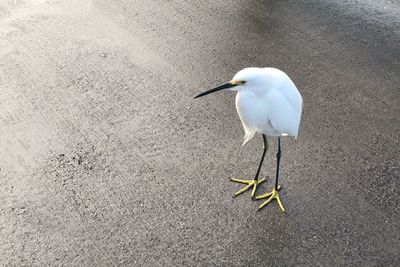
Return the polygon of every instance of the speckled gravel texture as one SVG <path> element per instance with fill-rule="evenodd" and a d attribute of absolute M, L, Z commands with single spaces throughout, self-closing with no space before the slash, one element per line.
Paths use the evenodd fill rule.
<path fill-rule="evenodd" d="M 400 266 L 400 3 L 396 1 L 325 1 L 319 0 L 229 1 L 225 0 L 201 1 L 166 0 L 162 1 L 95 0 L 69 1 L 6 1 L 0 1 L 0 265 L 135 266 Z M 241 187 L 228 181 L 230 177 L 253 179 L 262 151 L 262 140 L 259 135 L 241 148 L 244 133 L 235 109 L 233 92 L 223 92 L 193 101 L 194 95 L 230 80 L 237 71 L 247 66 L 276 67 L 288 73 L 303 95 L 305 108 L 298 140 L 284 139 L 281 166 L 281 198 L 287 212 L 282 214 L 275 201 L 257 213 L 258 202 L 251 200 L 248 193 L 235 199 L 231 195 Z M 260 194 L 272 189 L 275 169 L 275 140 L 270 138 L 270 148 L 262 173 L 272 178 L 258 189 Z"/>

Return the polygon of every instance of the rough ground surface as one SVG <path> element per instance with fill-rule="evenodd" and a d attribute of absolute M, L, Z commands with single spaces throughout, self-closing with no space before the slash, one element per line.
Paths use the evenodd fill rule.
<path fill-rule="evenodd" d="M 163 265 L 325 265 L 400 266 L 400 158 L 399 154 L 400 110 L 400 4 L 395 1 L 313 1 L 309 0 L 241 1 L 125 1 L 113 0 L 77 1 L 5 1 L 0 1 L 0 261 L 4 265 L 43 265 L 56 264 L 93 266 L 126 264 L 154 266 Z M 227 92 L 193 101 L 194 95 L 230 79 L 236 71 L 247 66 L 274 66 L 287 72 L 302 92 L 305 104 L 299 140 L 284 140 L 283 147 L 281 196 L 287 212 L 282 214 L 275 202 L 258 213 L 248 194 L 234 199 L 231 195 L 240 187 L 227 181 L 229 177 L 253 178 L 262 150 L 260 135 L 241 149 L 243 131 L 234 107 L 234 94 Z M 270 139 L 270 150 L 262 173 L 273 177 L 275 140 Z M 263 193 L 274 185 L 271 180 L 260 188 L 259 193 Z"/>

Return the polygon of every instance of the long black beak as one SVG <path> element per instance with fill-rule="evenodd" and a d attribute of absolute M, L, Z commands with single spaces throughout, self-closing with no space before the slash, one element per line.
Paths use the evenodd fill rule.
<path fill-rule="evenodd" d="M 211 93 L 225 89 L 231 88 L 237 86 L 237 84 L 234 84 L 230 82 L 227 83 L 220 86 L 209 90 L 199 94 L 200 95 L 195 96 L 194 99 L 207 95 Z"/>

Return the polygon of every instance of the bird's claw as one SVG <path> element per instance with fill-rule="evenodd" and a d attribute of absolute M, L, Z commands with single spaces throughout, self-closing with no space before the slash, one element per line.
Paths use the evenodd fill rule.
<path fill-rule="evenodd" d="M 258 210 L 262 209 L 265 206 L 269 203 L 274 199 L 276 199 L 281 210 L 284 212 L 285 210 L 281 202 L 279 197 L 278 192 L 281 188 L 280 184 L 277 189 L 273 189 L 273 191 L 267 193 L 256 197 L 257 200 L 267 198 L 269 198 L 259 206 Z"/>
<path fill-rule="evenodd" d="M 266 177 L 259 180 L 244 180 L 232 178 L 230 178 L 231 181 L 248 185 L 235 193 L 234 196 L 237 196 L 242 193 L 248 190 L 252 187 L 253 187 L 251 195 L 252 197 L 254 196 L 258 185 L 259 185 L 265 181 L 266 179 Z"/>

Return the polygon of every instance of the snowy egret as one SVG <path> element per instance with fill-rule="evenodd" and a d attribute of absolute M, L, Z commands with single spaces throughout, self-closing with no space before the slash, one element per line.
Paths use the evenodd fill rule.
<path fill-rule="evenodd" d="M 231 181 L 247 185 L 243 188 L 234 194 L 236 196 L 252 188 L 251 196 L 254 197 L 258 185 L 265 181 L 265 178 L 258 180 L 260 171 L 268 146 L 267 136 L 276 136 L 278 140 L 276 159 L 277 160 L 275 184 L 274 188 L 271 192 L 255 197 L 259 199 L 269 198 L 259 206 L 259 210 L 272 201 L 270 200 L 276 199 L 282 211 L 285 211 L 278 194 L 281 187 L 278 183 L 281 152 L 281 136 L 290 136 L 297 137 L 300 123 L 303 103 L 301 95 L 292 81 L 283 71 L 273 68 L 246 68 L 238 72 L 230 82 L 202 93 L 193 98 L 196 98 L 225 89 L 230 89 L 237 92 L 236 97 L 236 108 L 245 132 L 243 146 L 258 132 L 262 134 L 264 147 L 263 153 L 254 179 L 250 180 L 244 180 L 231 178 Z"/>

